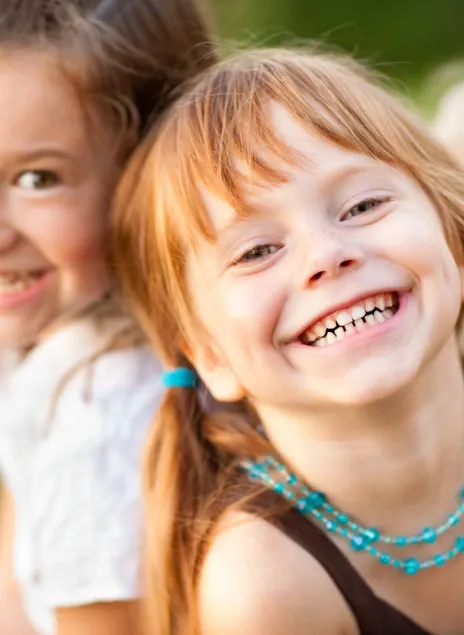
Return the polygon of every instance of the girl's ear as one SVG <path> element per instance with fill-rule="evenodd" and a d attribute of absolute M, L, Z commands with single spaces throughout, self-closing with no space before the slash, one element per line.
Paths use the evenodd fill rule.
<path fill-rule="evenodd" d="M 224 355 L 217 345 L 211 342 L 207 342 L 203 340 L 196 343 L 194 351 L 189 351 L 187 356 L 191 361 L 202 381 L 216 401 L 221 402 L 236 402 L 242 400 L 246 395 L 245 390 L 234 373 Z"/>

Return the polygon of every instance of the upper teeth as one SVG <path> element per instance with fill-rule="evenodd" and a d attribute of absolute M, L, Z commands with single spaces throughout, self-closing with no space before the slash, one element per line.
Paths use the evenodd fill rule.
<path fill-rule="evenodd" d="M 303 342 L 308 343 L 314 343 L 323 345 L 334 342 L 338 339 L 342 339 L 348 333 L 365 328 L 367 323 L 371 325 L 383 322 L 394 314 L 390 308 L 395 306 L 397 296 L 389 293 L 373 296 L 356 304 L 351 307 L 335 313 L 319 321 L 309 330 L 304 333 L 302 337 Z"/>
<path fill-rule="evenodd" d="M 40 272 L 9 272 L 7 273 L 0 273 L 0 291 L 7 292 L 17 291 L 26 288 L 35 280 L 43 274 Z"/>

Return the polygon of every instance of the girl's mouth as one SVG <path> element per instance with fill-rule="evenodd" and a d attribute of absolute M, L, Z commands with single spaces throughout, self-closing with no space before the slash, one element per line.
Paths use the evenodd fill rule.
<path fill-rule="evenodd" d="M 44 270 L 36 270 L 38 271 L 6 272 L 0 272 L 0 295 L 4 296 L 10 294 L 20 293 L 27 290 L 37 282 L 47 272 Z"/>
<path fill-rule="evenodd" d="M 298 338 L 301 343 L 308 346 L 323 347 L 337 342 L 347 337 L 383 323 L 393 317 L 398 311 L 400 302 L 398 292 L 388 292 L 374 295 L 358 302 L 351 306 L 323 318 L 302 333 Z"/>
<path fill-rule="evenodd" d="M 0 309 L 5 310 L 10 310 L 18 307 L 32 300 L 40 295 L 46 287 L 50 279 L 50 270 L 33 270 L 29 271 L 0 272 Z"/>

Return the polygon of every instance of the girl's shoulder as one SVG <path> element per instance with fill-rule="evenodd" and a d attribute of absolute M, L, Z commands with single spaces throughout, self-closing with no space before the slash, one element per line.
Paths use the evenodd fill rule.
<path fill-rule="evenodd" d="M 64 435 L 80 420 L 77 430 L 83 433 L 86 428 L 95 432 L 103 427 L 108 432 L 120 423 L 123 412 L 129 425 L 133 419 L 144 419 L 140 425 L 146 426 L 146 420 L 151 418 L 161 398 L 161 368 L 157 359 L 147 346 L 130 346 L 115 348 L 111 346 L 113 335 L 120 328 L 119 324 L 111 323 L 105 328 L 98 328 L 92 320 L 86 319 L 68 325 L 59 330 L 38 346 L 22 361 L 0 379 L 0 400 L 7 405 L 8 416 L 2 423 L 2 429 L 25 430 L 46 436 L 47 428 L 55 437 L 61 429 Z M 142 409 L 145 415 L 140 417 Z"/>
<path fill-rule="evenodd" d="M 111 338 L 95 338 L 85 350 L 81 352 L 79 359 L 67 364 L 67 369 L 60 375 L 51 395 L 50 419 L 49 424 L 54 434 L 59 435 L 60 426 L 64 435 L 79 418 L 82 432 L 86 429 L 94 433 L 100 431 L 100 437 L 107 440 L 113 436 L 123 438 L 127 435 L 137 436 L 139 431 L 142 435 L 151 422 L 162 398 L 161 369 L 160 363 L 148 346 L 138 345 L 115 348 L 105 345 Z"/>
<path fill-rule="evenodd" d="M 205 635 L 231 635 L 239 632 L 243 635 L 282 635 L 290 632 L 295 635 L 354 635 L 358 632 L 351 612 L 329 575 L 315 559 L 265 519 L 241 512 L 229 512 L 220 524 L 205 558 L 200 581 L 200 610 L 201 632 Z"/>

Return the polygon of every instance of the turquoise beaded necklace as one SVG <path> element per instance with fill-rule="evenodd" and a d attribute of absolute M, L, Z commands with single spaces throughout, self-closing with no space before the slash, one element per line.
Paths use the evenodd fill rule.
<path fill-rule="evenodd" d="M 240 462 L 240 469 L 246 472 L 251 480 L 259 481 L 293 503 L 296 509 L 302 514 L 312 518 L 328 532 L 334 532 L 342 538 L 348 541 L 354 551 L 367 553 L 376 558 L 379 563 L 402 571 L 409 575 L 414 575 L 421 571 L 442 566 L 464 552 L 464 536 L 459 536 L 449 550 L 443 553 L 438 553 L 424 561 L 413 557 L 398 559 L 378 548 L 382 544 L 400 547 L 424 544 L 434 544 L 437 538 L 459 523 L 464 513 L 464 487 L 459 493 L 459 502 L 455 511 L 438 527 L 426 527 L 417 534 L 408 536 L 391 536 L 383 534 L 377 528 L 365 527 L 354 521 L 347 515 L 335 509 L 327 500 L 323 493 L 311 490 L 283 465 L 269 455 L 262 462 L 244 461 Z"/>

